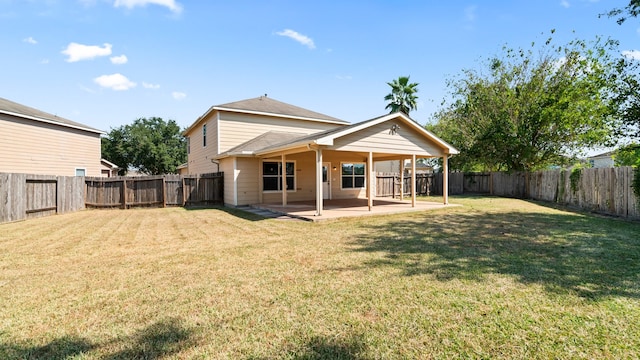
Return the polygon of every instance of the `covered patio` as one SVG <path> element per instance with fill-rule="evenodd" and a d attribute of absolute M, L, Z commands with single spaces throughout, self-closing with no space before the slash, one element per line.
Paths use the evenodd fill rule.
<path fill-rule="evenodd" d="M 435 210 L 447 207 L 460 206 L 455 204 L 445 204 L 437 202 L 417 201 L 413 204 L 411 200 L 387 199 L 374 199 L 370 208 L 368 199 L 358 198 L 360 199 L 335 199 L 331 200 L 325 199 L 322 202 L 323 211 L 321 217 L 317 213 L 316 202 L 313 200 L 289 202 L 285 205 L 279 204 L 260 204 L 250 205 L 254 208 L 265 210 L 295 218 L 316 222 L 344 218 L 365 216 L 394 214 L 401 213 L 427 211 Z"/>

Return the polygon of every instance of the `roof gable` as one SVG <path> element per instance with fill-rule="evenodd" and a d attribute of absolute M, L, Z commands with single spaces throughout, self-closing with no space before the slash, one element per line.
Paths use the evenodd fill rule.
<path fill-rule="evenodd" d="M 104 134 L 104 132 L 100 130 L 51 114 L 43 111 L 20 104 L 0 97 L 0 113 L 31 120 L 77 129 L 100 134 Z"/>

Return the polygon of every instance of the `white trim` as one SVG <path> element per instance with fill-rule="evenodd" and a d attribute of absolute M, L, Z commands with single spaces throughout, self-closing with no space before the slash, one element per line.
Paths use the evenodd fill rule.
<path fill-rule="evenodd" d="M 55 121 L 23 114 L 17 113 L 12 112 L 4 110 L 0 110 L 0 114 L 1 113 L 12 116 L 41 122 L 60 126 L 65 127 L 77 129 L 102 135 L 106 135 L 107 133 L 101 130 L 89 128 L 89 127 L 74 125 Z"/>
<path fill-rule="evenodd" d="M 87 172 L 86 167 L 76 167 L 75 170 L 74 176 L 87 176 Z M 79 175 L 77 174 L 78 170 L 82 170 L 84 173 L 84 175 Z"/>
<path fill-rule="evenodd" d="M 332 196 L 332 177 L 331 179 L 332 172 L 331 174 L 332 169 L 331 162 L 329 162 L 323 161 L 322 164 L 323 169 L 326 164 L 327 166 L 327 176 L 328 192 L 329 193 L 325 195 L 328 195 L 326 199 L 331 200 Z M 325 199 L 324 197 L 325 193 L 324 192 L 324 188 L 323 189 L 323 199 Z M 324 187 L 324 182 L 323 180 L 323 182 L 322 181 Z"/>

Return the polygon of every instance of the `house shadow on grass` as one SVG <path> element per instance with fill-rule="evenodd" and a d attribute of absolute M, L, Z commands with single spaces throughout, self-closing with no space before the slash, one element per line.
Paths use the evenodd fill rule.
<path fill-rule="evenodd" d="M 508 213 L 446 214 L 421 214 L 371 227 L 367 233 L 354 241 L 354 251 L 375 253 L 382 252 L 381 256 L 366 263 L 365 267 L 391 267 L 399 269 L 406 276 L 429 274 L 441 281 L 456 279 L 481 280 L 488 274 L 507 274 L 521 282 L 542 284 L 549 292 L 563 293 L 572 292 L 581 297 L 596 299 L 607 296 L 640 297 L 640 224 L 579 214 L 562 214 L 513 212 Z"/>
<path fill-rule="evenodd" d="M 224 206 L 201 206 L 193 207 L 186 207 L 186 209 L 190 211 L 211 210 L 215 210 L 220 211 L 239 218 L 249 221 L 260 221 L 268 218 L 251 212 L 240 209 L 233 208 Z"/>

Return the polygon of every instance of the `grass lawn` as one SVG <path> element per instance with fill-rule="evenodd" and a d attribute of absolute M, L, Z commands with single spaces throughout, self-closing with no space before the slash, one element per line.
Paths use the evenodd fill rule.
<path fill-rule="evenodd" d="M 181 209 L 94 210 L 0 225 L 0 359 L 48 359 L 211 358 L 254 359 L 559 358 L 640 358 L 640 223 L 560 210 L 521 200 L 481 197 L 451 197 L 451 202 L 465 205 L 428 212 L 347 219 L 316 223 L 266 219 L 228 209 Z"/>

